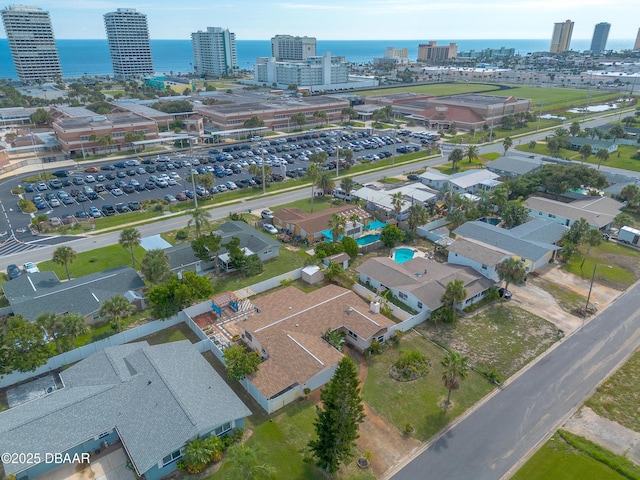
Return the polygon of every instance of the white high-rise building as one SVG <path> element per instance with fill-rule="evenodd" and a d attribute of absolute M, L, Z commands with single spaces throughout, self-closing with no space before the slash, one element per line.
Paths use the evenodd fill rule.
<path fill-rule="evenodd" d="M 301 61 L 307 58 L 316 56 L 316 37 L 304 37 L 285 35 L 276 35 L 271 39 L 272 51 L 272 56 L 278 61 Z"/>
<path fill-rule="evenodd" d="M 129 8 L 120 8 L 115 12 L 109 12 L 104 15 L 104 21 L 115 78 L 136 78 L 153 74 L 154 70 L 152 60 L 147 19 L 146 15 Z"/>
<path fill-rule="evenodd" d="M 2 10 L 2 17 L 16 71 L 19 79 L 22 83 L 28 84 L 44 81 L 55 81 L 62 78 L 62 72 L 49 13 L 39 8 L 30 6 L 12 5 Z"/>
<path fill-rule="evenodd" d="M 235 34 L 226 29 L 218 27 L 208 27 L 206 32 L 200 31 L 191 34 L 194 60 L 194 73 L 198 75 L 206 75 L 231 76 L 235 74 L 238 68 L 236 46 L 236 39 Z"/>
<path fill-rule="evenodd" d="M 300 87 L 320 87 L 329 88 L 333 85 L 343 85 L 349 83 L 349 67 L 344 57 L 340 56 L 331 57 L 331 53 L 327 51 L 321 56 L 308 57 L 303 61 L 278 61 L 273 57 L 262 57 L 256 59 L 254 81 L 270 85 L 274 84 L 284 87 L 294 84 Z"/>

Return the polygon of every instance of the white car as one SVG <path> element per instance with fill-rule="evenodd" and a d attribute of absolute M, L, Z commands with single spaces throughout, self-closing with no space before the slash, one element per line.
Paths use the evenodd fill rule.
<path fill-rule="evenodd" d="M 170 173 L 170 178 L 174 178 L 172 179 L 177 180 L 181 179 L 180 175 L 176 172 L 175 171 Z"/>
<path fill-rule="evenodd" d="M 28 262 L 23 265 L 23 266 L 25 273 L 31 274 L 40 272 L 38 267 L 32 262 Z"/>
<path fill-rule="evenodd" d="M 123 195 L 124 192 L 119 188 L 114 188 L 116 189 L 111 190 L 111 194 L 115 196 L 119 196 Z"/>
<path fill-rule="evenodd" d="M 235 182 L 229 181 L 228 182 L 227 180 L 226 185 L 229 190 L 234 190 L 238 188 Z"/>
<path fill-rule="evenodd" d="M 278 232 L 278 230 L 271 224 L 265 224 L 264 223 L 263 228 L 267 233 L 273 234 L 277 234 Z"/>

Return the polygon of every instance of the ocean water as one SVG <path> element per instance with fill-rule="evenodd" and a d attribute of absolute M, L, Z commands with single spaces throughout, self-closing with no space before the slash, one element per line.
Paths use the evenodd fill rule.
<path fill-rule="evenodd" d="M 112 75 L 112 68 L 106 39 L 102 40 L 57 40 L 64 78 L 76 78 L 85 75 Z M 391 46 L 398 49 L 408 48 L 410 59 L 417 59 L 418 44 L 427 42 L 423 40 L 364 40 L 356 41 L 334 40 L 317 40 L 317 54 L 329 51 L 334 55 L 344 56 L 347 61 L 359 63 L 371 62 L 374 57 L 382 57 L 386 47 Z M 193 70 L 193 54 L 190 40 L 151 40 L 151 45 L 154 67 L 158 73 L 187 73 Z M 489 40 L 438 40 L 439 45 L 456 42 L 460 51 L 479 50 L 487 48 L 514 48 L 518 54 L 524 55 L 531 52 L 549 50 L 550 40 L 538 39 L 527 40 L 491 39 Z M 238 66 L 243 69 L 252 69 L 256 58 L 270 55 L 271 49 L 269 40 L 237 40 Z M 17 79 L 11 56 L 7 39 L 0 39 L 0 79 Z M 607 48 L 617 50 L 633 48 L 633 40 L 610 40 L 607 44 Z M 571 45 L 575 51 L 583 51 L 590 47 L 590 39 L 574 39 Z"/>

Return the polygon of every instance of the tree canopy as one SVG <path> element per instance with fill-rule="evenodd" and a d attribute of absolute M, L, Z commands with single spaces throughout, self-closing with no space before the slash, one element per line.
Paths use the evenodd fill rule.
<path fill-rule="evenodd" d="M 262 362 L 260 355 L 256 352 L 247 348 L 242 345 L 237 345 L 225 349 L 223 354 L 229 378 L 236 381 L 239 381 L 252 374 L 258 371 L 261 360 Z"/>

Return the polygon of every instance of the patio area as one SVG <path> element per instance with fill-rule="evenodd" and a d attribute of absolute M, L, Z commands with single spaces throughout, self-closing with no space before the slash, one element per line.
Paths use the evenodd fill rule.
<path fill-rule="evenodd" d="M 134 471 L 126 468 L 127 458 L 120 441 L 101 451 L 102 452 L 91 457 L 90 464 L 84 464 L 68 463 L 35 478 L 38 480 L 135 480 L 135 476 Z"/>

